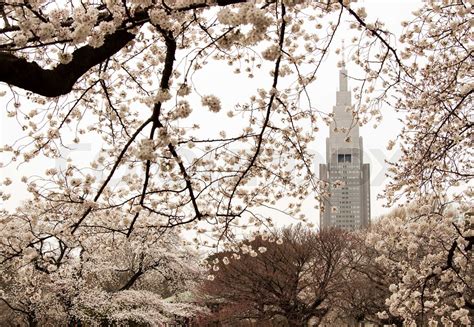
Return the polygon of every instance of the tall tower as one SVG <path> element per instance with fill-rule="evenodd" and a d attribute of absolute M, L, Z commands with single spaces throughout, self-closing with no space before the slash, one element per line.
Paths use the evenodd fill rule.
<path fill-rule="evenodd" d="M 359 134 L 359 124 L 353 118 L 351 106 L 351 93 L 348 89 L 347 71 L 344 62 L 339 73 L 339 89 L 336 96 L 336 104 L 333 108 L 334 119 L 330 127 L 330 134 L 326 141 L 326 164 L 319 164 L 320 179 L 329 183 L 330 196 L 322 200 L 325 209 L 321 211 L 320 220 L 320 228 L 336 227 L 347 230 L 354 230 L 368 226 L 370 222 L 370 169 L 369 164 L 363 164 L 363 141 Z"/>

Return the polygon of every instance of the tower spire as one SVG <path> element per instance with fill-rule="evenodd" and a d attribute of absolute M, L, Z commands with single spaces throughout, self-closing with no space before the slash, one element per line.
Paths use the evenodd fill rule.
<path fill-rule="evenodd" d="M 341 59 L 342 64 L 342 68 L 345 69 L 345 49 L 344 38 L 342 41 L 341 51 L 342 61 Z"/>
<path fill-rule="evenodd" d="M 348 91 L 348 86 L 347 71 L 345 65 L 345 49 L 344 40 L 342 40 L 341 55 L 342 56 L 341 65 L 342 67 L 339 73 L 339 91 Z"/>

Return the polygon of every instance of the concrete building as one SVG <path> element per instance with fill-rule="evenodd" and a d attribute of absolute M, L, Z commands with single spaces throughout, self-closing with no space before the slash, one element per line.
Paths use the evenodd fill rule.
<path fill-rule="evenodd" d="M 348 83 L 347 72 L 344 64 L 339 73 L 339 89 L 336 96 L 336 104 L 333 109 L 334 120 L 330 128 L 330 134 L 326 141 L 326 164 L 320 164 L 319 171 L 320 179 L 329 183 L 330 196 L 324 199 L 323 203 L 324 209 L 320 216 L 320 228 L 336 227 L 347 230 L 353 230 L 366 227 L 370 224 L 370 169 L 369 164 L 363 164 L 363 141 L 359 134 L 359 125 L 353 118 L 351 107 L 351 93 L 348 89 Z M 341 187 L 336 185 L 342 182 Z"/>

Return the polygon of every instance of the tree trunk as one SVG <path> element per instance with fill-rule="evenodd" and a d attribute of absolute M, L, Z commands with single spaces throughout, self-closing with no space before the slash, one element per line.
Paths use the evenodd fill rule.
<path fill-rule="evenodd" d="M 82 327 L 82 325 L 81 320 L 74 317 L 70 318 L 68 323 L 68 327 Z"/>
<path fill-rule="evenodd" d="M 31 327 L 36 327 L 38 326 L 38 322 L 35 315 L 33 314 L 29 314 L 28 317 L 28 326 Z"/>
<path fill-rule="evenodd" d="M 289 325 L 291 327 L 304 327 L 308 326 L 308 323 L 307 319 L 293 315 L 291 315 L 286 317 Z"/>

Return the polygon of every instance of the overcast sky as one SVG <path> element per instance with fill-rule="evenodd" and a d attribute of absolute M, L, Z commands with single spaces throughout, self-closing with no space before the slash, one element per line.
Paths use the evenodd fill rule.
<path fill-rule="evenodd" d="M 371 164 L 371 186 L 372 218 L 376 217 L 387 210 L 382 207 L 384 201 L 376 199 L 377 194 L 381 192 L 386 180 L 384 176 L 386 167 L 383 163 L 384 159 L 393 160 L 397 154 L 397 150 L 387 151 L 386 146 L 388 140 L 396 136 L 402 126 L 397 121 L 397 117 L 391 108 L 384 108 L 383 113 L 384 119 L 377 129 L 373 129 L 371 123 L 361 128 L 360 133 L 364 140 L 364 161 Z M 378 20 L 385 22 L 387 28 L 398 36 L 402 30 L 400 22 L 409 18 L 413 10 L 420 6 L 421 1 L 407 0 L 369 0 L 363 1 L 359 0 L 359 4 L 366 6 L 369 20 Z M 260 80 L 249 81 L 244 77 L 240 78 L 233 76 L 232 80 L 220 82 L 216 77 L 220 76 L 220 69 L 216 65 L 213 76 L 208 70 L 203 76 L 197 75 L 194 82 L 200 86 L 200 90 L 204 93 L 209 90 L 223 98 L 224 106 L 231 106 L 242 99 L 238 96 L 259 87 L 267 87 L 267 83 L 263 86 Z M 312 104 L 322 110 L 330 113 L 335 102 L 338 83 L 338 73 L 337 62 L 341 57 L 333 53 L 325 61 L 318 73 L 317 81 L 309 88 Z M 42 174 L 47 167 L 61 164 L 53 161 L 40 159 L 30 163 L 19 166 L 12 165 L 1 169 L 2 180 L 9 175 L 15 182 L 7 191 L 14 194 L 10 200 L 0 205 L 0 208 L 12 209 L 28 196 L 23 184 L 18 181 L 23 175 Z M 21 137 L 23 133 L 14 118 L 6 118 L 6 108 L 9 104 L 5 101 L 8 97 L 0 98 L 1 114 L 1 125 L 0 142 L 1 146 Z M 329 134 L 328 128 L 321 123 L 317 139 L 312 145 L 312 151 L 316 154 L 314 168 L 325 161 L 325 139 Z M 341 28 L 336 35 L 335 43 L 340 45 L 343 38 L 348 45 L 352 35 L 346 23 L 349 17 L 345 16 Z M 72 155 L 77 158 L 82 157 L 94 157 L 97 150 L 94 145 L 87 143 L 79 144 L 79 151 Z M 314 215 L 315 221 L 319 222 L 319 215 L 311 208 L 317 203 L 308 203 L 308 215 Z M 348 63 L 349 76 L 354 67 Z M 349 45 L 345 54 L 350 54 L 351 49 Z M 227 129 L 232 129 L 231 125 L 223 127 Z M 0 89 L 6 89 L 3 85 Z"/>

